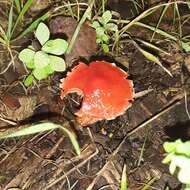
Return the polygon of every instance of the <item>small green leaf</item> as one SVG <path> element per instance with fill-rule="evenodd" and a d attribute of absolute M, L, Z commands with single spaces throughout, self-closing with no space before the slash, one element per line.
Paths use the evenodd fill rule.
<path fill-rule="evenodd" d="M 183 168 L 185 169 L 181 169 L 178 174 L 178 177 L 179 181 L 185 184 L 190 184 L 190 175 L 189 171 L 190 173 L 190 168 Z"/>
<path fill-rule="evenodd" d="M 47 65 L 47 66 L 43 68 L 47 74 L 48 75 L 49 75 L 54 73 L 54 71 L 49 63 L 48 65 Z"/>
<path fill-rule="evenodd" d="M 179 144 L 176 148 L 176 153 L 186 155 L 184 156 L 189 156 L 190 158 L 190 142 L 187 142 Z"/>
<path fill-rule="evenodd" d="M 30 49 L 26 48 L 27 49 L 24 49 L 20 52 L 18 57 L 19 57 L 20 60 L 24 63 L 28 63 L 32 61 L 34 57 L 35 53 L 36 52 Z"/>
<path fill-rule="evenodd" d="M 101 37 L 102 41 L 104 41 L 106 44 L 109 40 L 109 36 L 105 34 L 104 33 Z"/>
<path fill-rule="evenodd" d="M 105 25 L 111 20 L 112 16 L 111 11 L 107 11 L 109 10 L 105 11 L 100 19 L 100 22 L 104 25 Z"/>
<path fill-rule="evenodd" d="M 98 21 L 94 21 L 92 24 L 92 27 L 96 29 L 96 28 L 100 27 L 100 25 Z"/>
<path fill-rule="evenodd" d="M 47 53 L 50 53 L 56 55 L 61 55 L 65 53 L 67 49 L 68 45 L 68 42 L 62 39 L 57 39 L 53 40 L 50 40 L 46 42 L 42 48 L 43 51 Z"/>
<path fill-rule="evenodd" d="M 34 61 L 34 60 L 29 61 L 31 62 L 26 63 L 26 67 L 29 69 L 34 69 L 35 68 Z"/>
<path fill-rule="evenodd" d="M 35 48 L 31 45 L 29 45 L 28 48 L 29 49 L 33 50 L 34 52 L 35 50 Z"/>
<path fill-rule="evenodd" d="M 176 156 L 172 159 L 173 163 L 174 161 L 178 167 L 182 169 L 182 168 L 186 169 L 184 168 L 190 168 L 190 158 L 186 157 L 182 155 L 174 155 Z"/>
<path fill-rule="evenodd" d="M 116 24 L 112 23 L 109 23 L 105 26 L 106 30 L 115 31 L 117 31 L 118 30 L 118 26 Z"/>
<path fill-rule="evenodd" d="M 24 85 L 27 87 L 29 87 L 32 83 L 34 79 L 33 75 L 31 74 L 28 76 L 27 77 L 24 81 Z"/>
<path fill-rule="evenodd" d="M 109 52 L 109 46 L 106 44 L 102 44 L 101 46 L 104 52 L 107 53 Z"/>
<path fill-rule="evenodd" d="M 168 153 L 175 151 L 176 148 L 176 144 L 172 142 L 165 142 L 163 145 L 165 151 Z"/>
<path fill-rule="evenodd" d="M 64 59 L 63 59 L 59 57 L 50 55 L 49 57 L 50 59 L 50 64 L 53 70 L 58 72 L 65 71 L 66 67 Z"/>
<path fill-rule="evenodd" d="M 42 46 L 49 40 L 50 34 L 48 27 L 43 23 L 40 23 L 37 28 L 35 34 L 36 37 L 39 41 Z"/>
<path fill-rule="evenodd" d="M 172 160 L 169 166 L 169 170 L 172 175 L 173 175 L 177 167 L 176 162 L 173 160 Z"/>
<path fill-rule="evenodd" d="M 101 43 L 101 39 L 99 38 L 97 38 L 96 41 L 97 44 Z"/>
<path fill-rule="evenodd" d="M 49 64 L 50 62 L 50 60 L 48 54 L 46 54 L 46 53 L 42 51 L 39 51 L 35 53 L 34 58 L 34 62 L 35 68 L 39 68 L 39 69 L 43 68 Z"/>
<path fill-rule="evenodd" d="M 49 76 L 48 75 L 45 69 L 44 68 L 38 69 L 40 68 L 37 68 L 33 70 L 33 74 L 37 80 L 40 80 L 45 79 Z"/>
<path fill-rule="evenodd" d="M 104 33 L 105 29 L 103 27 L 100 27 L 96 28 L 97 37 L 98 36 L 102 36 Z"/>
<path fill-rule="evenodd" d="M 162 163 L 166 164 L 170 162 L 171 162 L 171 161 L 175 156 L 175 154 L 173 153 L 169 153 L 162 161 Z"/>

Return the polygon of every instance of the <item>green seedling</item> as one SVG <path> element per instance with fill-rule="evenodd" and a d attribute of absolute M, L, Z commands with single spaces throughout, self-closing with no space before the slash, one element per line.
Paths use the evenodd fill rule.
<path fill-rule="evenodd" d="M 121 180 L 121 186 L 120 190 L 127 190 L 128 188 L 127 175 L 127 165 L 125 164 L 123 168 Z"/>
<path fill-rule="evenodd" d="M 111 22 L 112 14 L 110 11 L 105 11 L 102 16 L 103 17 L 98 18 L 98 20 L 97 20 L 92 23 L 92 27 L 95 28 L 96 32 L 96 41 L 98 45 L 99 43 L 104 52 L 109 52 L 109 46 L 108 46 L 112 35 L 116 34 L 117 31 L 118 33 L 118 29 L 117 25 Z"/>
<path fill-rule="evenodd" d="M 190 149 L 190 141 L 182 142 L 181 139 L 179 139 L 174 142 L 165 142 L 163 146 L 165 150 L 167 155 L 166 156 L 163 160 L 162 162 L 165 164 L 170 164 L 169 167 L 169 172 L 173 175 L 176 171 L 176 169 L 178 169 L 177 176 L 179 181 L 183 184 L 184 184 L 184 190 L 190 190 Z"/>
<path fill-rule="evenodd" d="M 44 23 L 40 23 L 37 28 L 35 32 L 35 36 L 39 42 L 41 46 L 40 50 L 35 49 L 32 45 L 30 45 L 19 53 L 19 58 L 25 65 L 28 69 L 32 70 L 31 74 L 25 79 L 24 84 L 27 87 L 31 85 L 35 77 L 38 80 L 46 79 L 47 77 L 55 72 L 60 72 L 65 71 L 66 67 L 64 59 L 58 56 L 65 54 L 64 53 L 66 52 L 68 45 L 67 41 L 63 39 L 58 38 L 53 40 L 50 40 L 50 33 L 48 28 Z"/>

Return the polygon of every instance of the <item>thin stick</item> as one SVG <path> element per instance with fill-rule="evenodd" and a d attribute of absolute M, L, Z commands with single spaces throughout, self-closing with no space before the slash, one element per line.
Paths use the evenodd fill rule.
<path fill-rule="evenodd" d="M 11 125 L 15 125 L 13 126 L 17 125 L 17 123 L 13 121 L 0 117 L 0 120 Z"/>
<path fill-rule="evenodd" d="M 179 105 L 181 100 L 177 100 L 176 102 L 172 103 L 167 107 L 160 112 L 149 119 L 136 127 L 130 131 L 128 133 L 126 136 L 127 137 L 131 136 L 133 134 L 142 128 L 146 126 L 159 117 L 166 113 L 177 105 Z"/>

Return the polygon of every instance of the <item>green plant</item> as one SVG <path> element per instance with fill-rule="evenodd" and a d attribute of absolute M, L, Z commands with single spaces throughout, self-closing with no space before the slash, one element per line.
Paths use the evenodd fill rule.
<path fill-rule="evenodd" d="M 190 141 L 182 142 L 181 139 L 179 139 L 174 142 L 165 142 L 163 146 L 165 151 L 167 155 L 166 156 L 163 160 L 162 162 L 165 164 L 169 164 L 170 162 L 169 169 L 170 173 L 173 175 L 178 167 L 178 174 L 177 176 L 179 181 L 184 184 L 184 190 L 190 190 L 190 168 Z"/>
<path fill-rule="evenodd" d="M 127 174 L 127 166 L 125 163 L 123 169 L 122 173 L 121 182 L 121 186 L 120 190 L 127 190 L 128 188 Z"/>
<path fill-rule="evenodd" d="M 111 38 L 111 36 L 117 33 L 118 31 L 118 26 L 114 23 L 111 22 L 112 14 L 111 12 L 107 10 L 103 13 L 102 17 L 98 18 L 98 20 L 97 20 L 92 23 L 92 27 L 95 28 L 96 32 L 96 42 L 100 45 L 104 52 L 109 52 L 109 42 Z"/>
<path fill-rule="evenodd" d="M 60 125 L 55 123 L 49 122 L 43 122 L 45 123 L 41 123 L 30 125 L 24 125 L 24 126 L 20 128 L 16 128 L 12 130 L 8 131 L 6 131 L 0 134 L 0 139 L 2 139 L 18 137 L 35 134 L 37 133 L 41 133 L 52 130 L 59 129 L 63 131 L 69 138 L 78 156 L 81 152 L 80 147 L 77 140 L 75 133 L 69 129 L 68 130 L 68 126 L 67 128 L 68 123 L 63 124 L 65 125 Z"/>
<path fill-rule="evenodd" d="M 55 72 L 60 72 L 65 71 L 65 63 L 64 59 L 56 55 L 62 55 L 66 52 L 68 45 L 68 43 L 63 39 L 58 38 L 53 40 L 49 40 L 50 34 L 48 27 L 43 23 L 40 23 L 37 28 L 35 34 L 35 36 L 39 42 L 41 46 L 41 49 L 36 49 L 31 45 L 30 45 L 25 49 L 22 50 L 19 54 L 19 59 L 25 64 L 27 68 L 32 70 L 31 74 L 26 78 L 24 82 L 25 86 L 29 86 L 33 83 L 34 77 L 38 80 L 46 79 L 47 77 Z"/>

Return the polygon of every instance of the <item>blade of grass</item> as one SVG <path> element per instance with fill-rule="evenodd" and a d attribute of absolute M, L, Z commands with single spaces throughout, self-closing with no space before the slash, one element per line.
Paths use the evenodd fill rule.
<path fill-rule="evenodd" d="M 15 2 L 16 8 L 18 13 L 20 13 L 21 8 L 20 4 L 20 0 L 15 0 Z"/>
<path fill-rule="evenodd" d="M 0 137 L 0 139 L 10 138 L 24 136 L 38 133 L 43 132 L 50 130 L 53 130 L 59 128 L 63 130 L 70 139 L 73 146 L 78 156 L 79 154 L 80 156 L 80 148 L 75 135 L 74 133 L 70 131 L 65 127 L 58 124 L 53 123 L 49 122 L 45 122 L 45 123 L 36 124 L 34 125 L 28 126 L 24 128 L 18 128 L 13 131 L 1 134 Z"/>
<path fill-rule="evenodd" d="M 181 20 L 181 16 L 179 11 L 178 4 L 175 2 L 174 6 L 177 14 L 179 25 L 178 32 L 179 30 L 179 39 L 183 38 L 182 37 L 182 29 Z"/>
<path fill-rule="evenodd" d="M 11 33 L 10 38 L 11 38 L 18 24 L 24 15 L 31 5 L 33 1 L 34 0 L 27 0 L 23 7 L 21 11 L 20 11 L 15 23 Z"/>
<path fill-rule="evenodd" d="M 3 38 L 2 38 L 0 36 L 0 43 L 4 44 L 5 46 L 6 42 Z"/>
<path fill-rule="evenodd" d="M 146 129 L 146 133 L 144 141 L 141 149 L 140 154 L 137 165 L 138 168 L 140 166 L 142 159 L 143 161 L 143 156 L 145 148 L 145 145 L 148 137 L 149 125 Z"/>
<path fill-rule="evenodd" d="M 27 34 L 27 33 L 31 32 L 37 27 L 40 22 L 46 20 L 48 17 L 49 19 L 50 13 L 50 11 L 47 12 L 40 17 L 38 18 L 34 21 L 23 31 L 14 39 L 11 40 L 12 42 L 17 40 L 21 38 Z"/>
<path fill-rule="evenodd" d="M 135 42 L 134 43 L 135 47 L 150 61 L 155 62 L 157 64 L 166 72 L 172 77 L 173 77 L 173 76 L 169 70 L 164 67 L 157 57 L 150 53 L 144 50 Z"/>
<path fill-rule="evenodd" d="M 159 34 L 165 37 L 175 41 L 179 41 L 177 40 L 179 39 L 174 36 L 168 33 L 163 30 L 157 28 L 156 31 L 154 26 L 152 26 L 142 23 L 138 22 L 137 24 L 136 22 L 136 25 L 146 28 L 152 31 L 154 31 Z"/>
<path fill-rule="evenodd" d="M 80 155 L 81 151 L 80 152 L 80 147 L 77 140 L 76 139 L 76 135 L 72 132 L 70 131 L 66 128 L 62 126 L 58 127 L 61 128 L 69 137 L 73 146 L 74 147 L 77 154 L 78 155 Z"/>
<path fill-rule="evenodd" d="M 83 15 L 75 30 L 75 31 L 72 37 L 67 50 L 66 52 L 68 55 L 71 51 L 73 47 L 78 34 L 80 30 L 80 29 L 85 21 L 86 19 L 89 15 L 93 6 L 95 0 L 91 0 L 91 2 L 86 10 Z"/>
<path fill-rule="evenodd" d="M 157 24 L 155 29 L 156 31 L 159 26 L 163 17 L 165 14 L 169 6 L 170 5 L 165 5 L 162 12 Z M 156 33 L 155 31 L 154 31 L 152 36 L 150 42 L 152 42 Z"/>
<path fill-rule="evenodd" d="M 159 34 L 166 37 L 167 38 L 172 39 L 170 40 L 178 41 L 178 38 L 174 37 L 176 36 L 171 35 L 168 33 L 160 29 L 155 30 L 155 27 L 150 25 L 145 24 L 141 22 L 135 22 L 137 23 L 133 23 L 138 26 L 143 27 L 152 31 L 154 31 Z M 120 20 L 120 23 L 127 24 L 131 21 L 128 20 Z M 112 21 L 117 23 L 118 21 L 119 20 L 113 19 L 112 20 Z"/>
<path fill-rule="evenodd" d="M 122 173 L 121 184 L 121 189 L 119 190 L 127 190 L 128 189 L 127 185 L 128 187 L 127 180 L 127 167 L 125 163 L 124 165 Z"/>
<path fill-rule="evenodd" d="M 149 190 L 152 184 L 157 180 L 159 179 L 157 177 L 153 177 L 152 179 L 148 181 L 149 182 L 145 184 L 144 187 L 143 187 L 138 190 Z"/>
<path fill-rule="evenodd" d="M 175 6 L 173 6 L 173 23 L 172 23 L 174 27 L 177 19 L 176 14 Z"/>
<path fill-rule="evenodd" d="M 13 2 L 12 4 L 9 12 L 8 23 L 7 34 L 6 34 L 8 39 L 10 40 L 11 33 L 13 21 Z"/>
<path fill-rule="evenodd" d="M 145 46 L 155 50 L 163 53 L 167 55 L 171 55 L 169 53 L 154 45 L 150 43 L 140 39 L 135 39 L 138 41 L 145 45 Z"/>
<path fill-rule="evenodd" d="M 120 31 L 119 37 L 120 37 L 132 26 L 138 21 L 142 19 L 156 11 L 156 7 L 155 9 L 149 10 L 149 9 L 145 11 L 138 16 L 127 24 L 127 25 L 123 27 Z"/>

